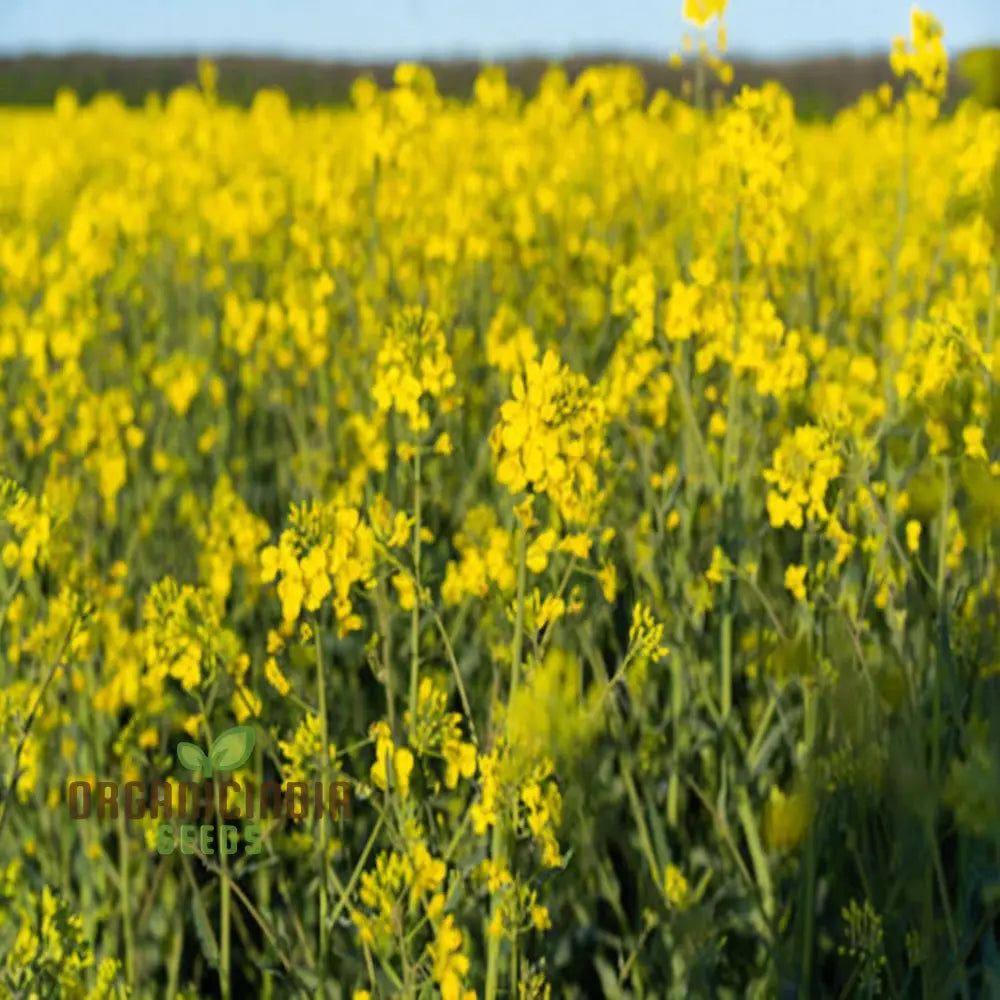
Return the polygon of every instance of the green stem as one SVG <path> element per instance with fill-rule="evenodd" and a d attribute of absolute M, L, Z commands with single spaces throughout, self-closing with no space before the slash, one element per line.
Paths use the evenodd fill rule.
<path fill-rule="evenodd" d="M 175 915 L 174 930 L 170 952 L 167 964 L 168 970 L 167 988 L 165 994 L 166 1000 L 172 1000 L 176 997 L 184 942 L 184 915 L 182 910 L 178 910 Z"/>
<path fill-rule="evenodd" d="M 394 687 L 392 677 L 392 670 L 389 615 L 385 590 L 382 580 L 378 580 L 376 594 L 376 605 L 379 621 L 379 627 L 382 638 L 382 670 L 386 693 L 387 714 L 390 731 L 396 736 Z"/>
<path fill-rule="evenodd" d="M 220 846 L 220 866 L 223 876 L 220 882 L 220 988 L 223 1000 L 228 1000 L 231 994 L 231 901 L 230 884 L 228 876 L 228 860 L 224 850 L 223 829 L 224 822 L 221 813 L 219 782 L 215 781 L 213 787 L 216 814 L 217 842 Z"/>
<path fill-rule="evenodd" d="M 756 881 L 761 894 L 761 907 L 770 932 L 775 910 L 774 895 L 768 860 L 760 840 L 757 824 L 745 786 L 739 786 L 736 792 L 737 802 L 737 812 L 750 853 Z"/>
<path fill-rule="evenodd" d="M 511 988 L 513 990 L 517 984 L 518 978 L 518 933 L 516 930 L 512 940 L 510 958 L 510 969 L 509 973 Z"/>
<path fill-rule="evenodd" d="M 327 849 L 327 811 L 324 807 L 319 817 L 320 865 L 320 876 L 318 881 L 319 901 L 319 921 L 317 962 L 320 986 L 325 989 L 325 980 L 327 949 L 327 926 L 328 896 L 327 873 L 328 862 Z M 316 654 L 317 684 L 317 696 L 320 718 L 321 749 L 320 768 L 320 776 L 324 799 L 328 793 L 329 784 L 328 775 L 329 751 L 325 677 L 319 622 L 314 618 L 314 634 Z"/>
<path fill-rule="evenodd" d="M 943 491 L 938 540 L 938 564 L 936 568 L 936 583 L 939 629 L 943 622 L 946 614 L 945 597 L 945 584 L 948 538 L 948 518 L 951 501 L 950 467 L 946 459 L 943 465 Z M 940 771 L 940 745 L 943 677 L 945 666 L 944 657 L 938 653 L 934 690 L 932 759 L 932 772 L 933 786 L 936 790 Z"/>
<path fill-rule="evenodd" d="M 671 725 L 673 733 L 673 746 L 671 772 L 668 787 L 667 819 L 668 825 L 672 830 L 677 828 L 679 817 L 680 768 L 681 764 L 680 751 L 681 716 L 683 709 L 682 672 L 679 657 L 673 657 L 671 676 Z"/>
<path fill-rule="evenodd" d="M 519 680 L 522 652 L 524 617 L 524 599 L 526 583 L 526 527 L 523 521 L 519 527 L 518 544 L 517 595 L 514 637 L 512 647 L 512 667 L 511 684 L 508 700 L 508 708 L 513 701 Z M 496 1000 L 498 982 L 500 937 L 490 937 L 488 945 L 485 1000 Z M 498 816 L 492 832 L 491 845 L 491 856 L 496 864 L 504 862 L 506 849 L 502 817 Z M 491 901 L 491 924 L 499 905 L 495 895 Z"/>
<path fill-rule="evenodd" d="M 629 801 L 631 811 L 638 831 L 641 849 L 649 868 L 651 879 L 657 887 L 660 896 L 667 902 L 665 890 L 663 872 L 660 867 L 645 818 L 641 799 L 635 784 L 631 770 L 631 761 L 623 761 L 621 773 Z"/>
<path fill-rule="evenodd" d="M 129 989 L 135 989 L 135 979 L 134 946 L 129 877 L 129 851 L 125 812 L 121 807 L 118 811 L 119 857 L 120 907 L 124 945 L 126 978 Z"/>
<path fill-rule="evenodd" d="M 741 209 L 738 200 L 733 215 L 733 242 L 731 279 L 732 283 L 733 325 L 730 347 L 731 352 L 728 391 L 728 411 L 723 453 L 722 486 L 725 491 L 729 488 L 734 457 L 733 453 L 737 443 L 736 438 L 739 423 L 737 358 L 740 341 L 740 274 L 741 270 L 740 233 Z"/>
<path fill-rule="evenodd" d="M 986 342 L 987 356 L 991 363 L 994 345 L 996 320 L 996 303 L 998 287 L 998 258 L 996 254 L 989 265 L 989 295 L 987 321 Z"/>
<path fill-rule="evenodd" d="M 346 886 L 342 889 L 338 903 L 331 917 L 330 924 L 335 923 L 344 907 L 348 905 L 349 900 L 363 872 L 365 863 L 375 844 L 385 819 L 384 811 L 379 816 Z"/>
<path fill-rule="evenodd" d="M 213 780 L 212 785 L 213 808 L 223 876 L 220 880 L 219 949 L 219 971 L 220 993 L 222 1000 L 229 1000 L 231 993 L 230 907 L 230 893 L 227 858 L 222 848 L 222 822 L 218 782 Z M 209 747 L 214 741 L 212 730 L 208 721 L 214 693 L 209 696 L 208 705 L 200 695 L 196 695 Z M 214 771 L 207 756 L 203 763 L 203 778 L 211 779 Z"/>
<path fill-rule="evenodd" d="M 723 511 L 724 523 L 731 488 L 731 479 L 739 422 L 737 357 L 739 348 L 740 328 L 739 306 L 740 286 L 740 204 L 737 200 L 733 220 L 732 283 L 733 307 L 733 324 L 728 393 L 728 412 L 723 451 L 722 492 L 720 499 Z M 721 642 L 720 713 L 724 722 L 728 720 L 732 705 L 733 584 L 732 573 L 727 572 L 723 584 L 723 618 L 721 628 Z"/>
<path fill-rule="evenodd" d="M 15 798 L 18 784 L 21 776 L 20 759 L 34 724 L 35 719 L 46 694 L 63 662 L 63 657 L 80 619 L 75 619 L 67 633 L 58 652 L 45 676 L 21 729 L 19 739 L 14 751 L 9 777 L 3 786 L 3 798 L 0 802 L 0 833 L 2 831 L 6 821 L 10 804 Z"/>
<path fill-rule="evenodd" d="M 266 866 L 262 865 L 257 868 L 255 880 L 257 892 L 256 896 L 260 909 L 265 913 L 269 913 L 271 908 L 271 881 Z M 274 991 L 274 975 L 271 969 L 264 969 L 261 987 L 261 1000 L 272 1000 Z M 255 752 L 255 774 L 256 786 L 260 789 L 264 780 L 264 753 L 262 747 L 258 746 Z"/>
<path fill-rule="evenodd" d="M 411 662 L 409 700 L 410 722 L 411 727 L 415 724 L 417 708 L 419 673 L 419 627 L 421 580 L 420 568 L 421 550 L 421 451 L 418 443 L 414 461 L 414 516 L 415 520 L 413 550 L 414 570 L 417 592 L 411 615 Z"/>
<path fill-rule="evenodd" d="M 724 615 L 721 626 L 720 685 L 721 689 L 720 714 L 723 722 L 727 721 L 731 711 L 732 701 L 732 637 L 731 576 L 728 572 L 723 587 Z"/>
<path fill-rule="evenodd" d="M 520 527 L 518 540 L 517 593 L 517 600 L 514 636 L 512 650 L 512 668 L 511 685 L 508 700 L 508 705 L 512 704 L 518 685 L 522 654 L 524 615 L 524 603 L 526 584 L 526 543 L 527 529 L 523 522 Z"/>
<path fill-rule="evenodd" d="M 801 995 L 808 998 L 811 987 L 815 916 L 816 845 L 813 826 L 810 822 L 810 827 L 807 834 L 804 900 L 803 909 L 804 925 L 802 941 L 802 972 L 800 984 Z M 806 766 L 811 769 L 816 727 L 816 696 L 811 683 L 807 680 L 804 686 L 804 732 L 806 751 Z M 810 779 L 808 787 L 813 788 L 816 784 Z"/>
<path fill-rule="evenodd" d="M 938 625 L 939 634 L 944 628 L 948 612 L 945 597 L 947 552 L 948 548 L 948 520 L 951 503 L 951 483 L 949 462 L 946 458 L 943 464 L 943 491 L 938 546 L 937 587 Z M 941 768 L 942 706 L 945 671 L 950 669 L 942 642 L 939 646 L 935 676 L 932 730 L 932 787 L 936 796 L 938 792 Z M 935 830 L 936 808 L 937 800 L 935 796 L 928 818 L 928 835 L 934 869 L 941 897 L 944 919 L 950 945 L 955 959 L 959 954 L 958 942 L 951 911 L 947 881 L 945 877 Z M 959 984 L 963 1000 L 968 1000 L 968 986 L 963 971 Z M 929 874 L 926 886 L 931 899 L 930 908 L 933 912 L 933 878 Z"/>

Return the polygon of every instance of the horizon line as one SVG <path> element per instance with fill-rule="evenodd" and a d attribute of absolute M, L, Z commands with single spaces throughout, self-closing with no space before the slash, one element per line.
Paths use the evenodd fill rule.
<path fill-rule="evenodd" d="M 401 63 L 470 63 L 491 64 L 521 62 L 558 62 L 598 58 L 668 63 L 673 52 L 617 47 L 583 46 L 565 51 L 515 50 L 491 54 L 467 52 L 383 53 L 361 55 L 354 53 L 320 53 L 246 47 L 230 49 L 209 46 L 161 49 L 144 48 L 128 50 L 104 47 L 98 43 L 60 48 L 38 48 L 27 46 L 7 50 L 0 46 L 0 62 L 22 59 L 45 60 L 100 58 L 126 61 L 168 59 L 239 59 L 311 64 L 335 64 L 346 66 L 397 65 Z M 722 56 L 727 62 L 756 63 L 787 63 L 830 61 L 866 61 L 878 58 L 889 59 L 890 48 L 840 49 L 800 49 L 779 54 L 735 49 Z M 970 51 L 1000 47 L 999 40 L 949 50 L 949 57 L 960 56 Z M 686 61 L 693 58 L 692 54 L 678 53 Z"/>

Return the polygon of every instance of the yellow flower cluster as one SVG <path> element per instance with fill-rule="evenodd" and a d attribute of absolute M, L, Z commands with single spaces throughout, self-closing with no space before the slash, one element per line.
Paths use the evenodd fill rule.
<path fill-rule="evenodd" d="M 352 913 L 352 918 L 358 928 L 362 942 L 366 944 L 377 944 L 400 930 L 400 915 L 397 904 L 412 887 L 415 873 L 412 862 L 404 855 L 395 852 L 379 854 L 373 870 L 367 871 L 362 875 L 358 897 L 361 903 L 373 913 L 366 913 L 356 910 Z"/>
<path fill-rule="evenodd" d="M 201 683 L 205 674 L 211 675 L 220 663 L 230 664 L 239 654 L 238 638 L 233 633 L 223 629 L 217 605 L 208 591 L 188 584 L 181 585 L 169 577 L 152 586 L 144 604 L 145 617 L 144 632 L 146 665 L 152 678 L 162 681 L 169 675 L 187 689 L 195 688 Z"/>
<path fill-rule="evenodd" d="M 199 571 L 201 579 L 210 590 L 217 603 L 224 604 L 232 589 L 234 573 L 239 567 L 248 574 L 247 584 L 252 588 L 259 583 L 259 565 L 256 554 L 268 537 L 268 527 L 264 520 L 252 514 L 244 501 L 235 491 L 231 478 L 225 474 L 217 482 L 214 488 L 211 507 L 206 518 L 197 518 L 194 527 L 199 543 Z"/>
<path fill-rule="evenodd" d="M 684 18 L 701 28 L 705 27 L 716 15 L 720 18 L 724 15 L 728 0 L 684 0 L 683 7 L 683 14 Z"/>
<path fill-rule="evenodd" d="M 530 363 L 537 359 L 538 349 L 532 328 L 520 320 L 517 313 L 510 305 L 503 303 L 498 309 L 486 331 L 485 337 L 486 357 L 489 364 L 508 375 L 513 375 L 522 370 Z"/>
<path fill-rule="evenodd" d="M 52 520 L 45 497 L 40 502 L 28 494 L 10 479 L 0 479 L 0 514 L 16 534 L 18 540 L 9 540 L 3 544 L 0 557 L 7 568 L 16 568 L 22 577 L 29 578 L 34 575 L 36 564 L 44 566 L 47 560 L 52 527 Z"/>
<path fill-rule="evenodd" d="M 499 421 L 491 432 L 490 443 L 497 462 L 497 479 L 514 493 L 547 494 L 566 522 L 588 524 L 600 498 L 598 472 L 604 453 L 605 403 L 583 375 L 575 373 L 560 360 L 555 350 L 550 348 L 540 362 L 530 362 L 523 374 L 515 375 L 512 385 L 512 398 L 502 403 Z"/>
<path fill-rule="evenodd" d="M 596 686 L 581 698 L 581 664 L 577 656 L 562 647 L 550 647 L 538 664 L 529 664 L 524 681 L 515 692 L 507 711 L 507 732 L 513 756 L 528 763 L 549 757 L 558 765 L 586 753 L 599 731 L 603 721 L 599 710 L 602 694 Z"/>
<path fill-rule="evenodd" d="M 663 352 L 653 345 L 655 335 L 656 293 L 655 275 L 650 263 L 640 258 L 628 268 L 620 267 L 613 278 L 611 312 L 615 315 L 630 315 L 629 325 L 617 344 L 599 386 L 609 419 L 625 419 L 634 406 L 650 414 L 655 427 L 663 427 L 667 418 L 667 409 L 673 381 L 667 372 L 659 370 L 664 363 Z M 639 399 L 640 391 L 645 388 L 649 391 L 646 399 Z"/>
<path fill-rule="evenodd" d="M 430 416 L 423 398 L 440 399 L 445 412 L 458 401 L 449 391 L 455 386 L 455 376 L 443 331 L 436 313 L 411 306 L 401 312 L 386 332 L 383 344 L 376 358 L 372 394 L 380 411 L 387 412 L 393 408 L 406 417 L 410 428 L 415 432 L 424 431 L 430 426 Z"/>
<path fill-rule="evenodd" d="M 948 67 L 948 56 L 943 40 L 943 30 L 939 21 L 930 14 L 914 7 L 911 12 L 911 27 L 910 48 L 908 52 L 906 39 L 899 37 L 894 40 L 890 60 L 892 71 L 898 78 L 912 73 L 925 91 L 934 96 L 942 96 L 947 83 Z"/>
<path fill-rule="evenodd" d="M 485 858 L 473 873 L 476 882 L 484 884 L 490 895 L 499 900 L 486 930 L 487 938 L 499 940 L 505 937 L 513 941 L 528 931 L 544 931 L 552 926 L 548 909 L 540 903 L 537 889 L 516 880 L 504 866 Z"/>
<path fill-rule="evenodd" d="M 40 891 L 28 893 L 27 906 L 19 905 L 17 914 L 18 928 L 11 950 L 4 956 L 2 969 L 7 983 L 27 982 L 36 987 L 34 995 L 50 992 L 71 1000 L 109 1000 L 121 994 L 121 963 L 108 957 L 99 962 L 85 940 L 82 917 L 70 911 L 67 903 L 47 884 Z M 96 972 L 94 985 L 88 988 L 86 984 L 91 970 Z"/>
<path fill-rule="evenodd" d="M 513 554 L 514 544 L 511 532 L 497 525 L 496 509 L 485 505 L 476 505 L 468 510 L 462 530 L 453 536 L 453 543 L 460 559 L 448 561 L 440 593 L 446 605 L 458 604 L 466 595 L 482 598 L 489 593 L 491 585 L 509 595 L 515 585 L 515 570 L 513 566 Z"/>
<path fill-rule="evenodd" d="M 433 928 L 433 936 L 426 948 L 431 961 L 429 979 L 436 984 L 441 995 L 449 1000 L 470 1000 L 476 993 L 465 989 L 465 980 L 469 970 L 469 960 L 464 951 L 464 936 L 455 923 L 454 914 L 444 914 L 445 896 L 442 891 L 447 871 L 445 862 L 432 855 L 422 837 L 417 836 L 407 844 L 405 850 L 379 853 L 373 868 L 361 874 L 358 900 L 363 908 L 352 908 L 351 916 L 363 943 L 384 952 L 404 929 L 406 917 L 418 907 L 422 907 Z"/>
<path fill-rule="evenodd" d="M 803 527 L 803 516 L 825 520 L 830 516 L 825 503 L 829 483 L 842 471 L 842 461 L 834 449 L 828 434 L 821 427 L 804 425 L 787 434 L 774 452 L 772 466 L 763 473 L 765 480 L 775 487 L 767 493 L 767 507 L 772 527 L 779 528 L 786 524 L 798 529 Z"/>
<path fill-rule="evenodd" d="M 511 808 L 516 809 L 521 829 L 539 846 L 543 866 L 558 867 L 563 860 L 555 834 L 561 819 L 562 801 L 557 785 L 551 778 L 553 767 L 551 760 L 544 759 L 531 763 L 515 752 L 506 740 L 501 739 L 488 753 L 479 753 L 478 770 L 480 797 L 470 808 L 473 829 L 480 835 L 498 823 L 501 812 Z"/>
<path fill-rule="evenodd" d="M 770 82 L 759 89 L 744 87 L 716 124 L 713 144 L 700 164 L 699 184 L 710 212 L 738 214 L 733 223 L 734 237 L 742 242 L 743 250 L 752 263 L 782 265 L 790 262 L 794 249 L 793 219 L 802 207 L 807 195 L 796 166 L 798 151 L 795 140 L 797 127 L 792 99 L 779 85 Z"/>
<path fill-rule="evenodd" d="M 374 585 L 375 537 L 372 528 L 362 520 L 360 512 L 354 508 L 312 502 L 292 507 L 288 527 L 281 535 L 278 544 L 265 547 L 260 554 L 260 574 L 262 583 L 270 583 L 280 576 L 277 587 L 285 623 L 294 623 L 304 609 L 315 613 L 327 597 L 331 596 L 339 633 L 344 635 L 361 627 L 361 619 L 351 604 L 350 590 L 355 584 Z"/>
<path fill-rule="evenodd" d="M 370 777 L 374 784 L 384 792 L 391 787 L 398 790 L 402 797 L 407 798 L 410 790 L 410 780 L 414 767 L 414 754 L 408 747 L 395 745 L 389 725 L 382 720 L 371 725 L 369 735 L 375 744 L 375 761 L 370 769 Z"/>
<path fill-rule="evenodd" d="M 420 756 L 440 755 L 444 760 L 446 769 L 444 782 L 446 789 L 455 789 L 460 776 L 467 779 L 472 778 L 476 770 L 476 747 L 462 738 L 461 724 L 462 714 L 446 711 L 447 694 L 442 685 L 435 683 L 430 676 L 424 676 L 419 683 L 416 718 L 412 719 L 408 710 L 404 717 L 408 733 L 408 745 Z"/>
<path fill-rule="evenodd" d="M 433 960 L 433 977 L 439 988 L 442 1000 L 476 1000 L 476 990 L 464 990 L 464 982 L 469 970 L 469 960 L 462 950 L 464 942 L 462 931 L 455 926 L 454 915 L 448 914 L 437 927 L 434 943 L 428 946 Z"/>
<path fill-rule="evenodd" d="M 318 715 L 311 713 L 304 716 L 290 740 L 280 740 L 278 745 L 285 760 L 282 771 L 282 779 L 285 783 L 310 781 L 322 774 L 321 765 L 324 748 L 320 719 Z M 327 774 L 332 775 L 336 773 L 337 749 L 335 745 L 328 742 L 326 748 L 329 766 Z"/>

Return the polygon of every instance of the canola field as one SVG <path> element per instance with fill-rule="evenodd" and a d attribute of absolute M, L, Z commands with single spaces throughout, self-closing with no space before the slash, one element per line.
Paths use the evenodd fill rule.
<path fill-rule="evenodd" d="M 1000 112 L 968 102 L 942 117 L 947 58 L 938 22 L 919 12 L 889 57 L 899 81 L 824 124 L 803 124 L 777 84 L 715 101 L 713 81 L 727 78 L 713 5 L 688 3 L 708 45 L 692 60 L 688 95 L 650 94 L 629 67 L 592 68 L 571 83 L 556 69 L 528 99 L 487 68 L 468 103 L 442 100 L 427 69 L 401 64 L 390 90 L 358 80 L 350 109 L 291 111 L 282 92 L 260 92 L 249 111 L 220 104 L 210 63 L 199 84 L 130 111 L 110 95 L 83 106 L 67 91 L 48 110 L 0 111 L 0 996 L 7 998 L 343 998 L 349 1000 L 982 997 L 1000 995 L 1000 565 L 1000 330 Z M 203 797 L 197 818 L 180 807 L 188 786 Z M 267 784 L 281 786 L 276 809 L 256 801 Z M 296 811 L 294 791 L 327 796 Z"/>

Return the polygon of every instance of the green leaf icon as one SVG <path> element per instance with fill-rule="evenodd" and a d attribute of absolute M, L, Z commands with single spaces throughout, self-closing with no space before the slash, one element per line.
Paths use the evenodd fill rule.
<path fill-rule="evenodd" d="M 217 770 L 232 771 L 246 763 L 252 752 L 255 738 L 253 729 L 249 726 L 235 726 L 221 733 L 213 743 L 209 755 L 212 766 Z"/>
<path fill-rule="evenodd" d="M 191 742 L 183 741 L 177 744 L 177 758 L 183 766 L 193 771 L 201 770 L 207 774 L 211 774 L 211 764 L 200 747 Z"/>

